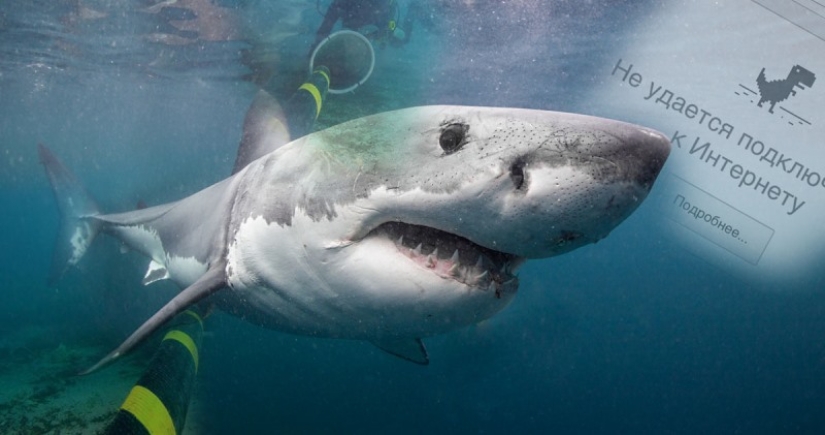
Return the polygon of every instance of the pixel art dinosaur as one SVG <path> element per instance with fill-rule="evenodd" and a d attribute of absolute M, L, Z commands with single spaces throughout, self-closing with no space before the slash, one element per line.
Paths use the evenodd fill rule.
<path fill-rule="evenodd" d="M 773 113 L 774 106 L 779 102 L 784 101 L 792 95 L 796 95 L 795 88 L 804 89 L 812 86 L 815 81 L 815 74 L 800 65 L 795 65 L 791 70 L 786 79 L 767 81 L 765 74 L 765 68 L 763 68 L 756 80 L 760 95 L 760 99 L 756 106 L 761 107 L 763 102 L 770 102 L 769 112 Z"/>

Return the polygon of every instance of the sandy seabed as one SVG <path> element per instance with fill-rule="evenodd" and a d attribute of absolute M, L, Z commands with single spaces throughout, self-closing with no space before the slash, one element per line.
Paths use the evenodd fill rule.
<path fill-rule="evenodd" d="M 110 351 L 98 344 L 88 345 L 71 341 L 61 341 L 61 328 L 56 326 L 35 326 L 3 331 L 0 337 L 0 432 L 7 435 L 64 434 L 97 434 L 102 432 L 115 415 L 134 384 L 148 365 L 154 349 L 144 349 L 115 362 L 110 366 L 86 376 L 77 376 L 78 371 Z M 199 433 L 197 426 L 197 398 L 190 405 L 185 434 Z"/>

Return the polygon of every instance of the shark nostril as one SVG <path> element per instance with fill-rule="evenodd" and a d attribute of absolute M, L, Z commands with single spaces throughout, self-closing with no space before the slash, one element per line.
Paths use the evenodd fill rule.
<path fill-rule="evenodd" d="M 510 178 L 514 185 L 516 190 L 522 190 L 525 184 L 526 178 L 524 168 L 526 166 L 526 162 L 521 159 L 517 159 L 510 167 Z"/>

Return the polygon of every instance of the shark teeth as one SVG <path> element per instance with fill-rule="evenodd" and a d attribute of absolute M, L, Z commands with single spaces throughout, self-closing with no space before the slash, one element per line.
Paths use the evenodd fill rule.
<path fill-rule="evenodd" d="M 409 259 L 440 277 L 457 281 L 469 287 L 483 291 L 494 290 L 497 298 L 502 292 L 513 293 L 519 285 L 513 272 L 524 261 L 520 257 L 481 246 L 458 235 L 427 227 L 394 221 L 379 225 L 371 234 L 388 238 Z M 451 253 L 449 258 L 439 256 L 443 254 Z"/>
<path fill-rule="evenodd" d="M 430 254 L 427 258 L 426 262 L 426 266 L 429 268 L 435 268 L 437 263 L 437 258 L 434 254 Z"/>

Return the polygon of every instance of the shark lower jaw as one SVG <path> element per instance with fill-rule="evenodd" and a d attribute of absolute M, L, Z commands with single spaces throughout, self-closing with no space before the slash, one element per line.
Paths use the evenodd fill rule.
<path fill-rule="evenodd" d="M 471 288 L 492 291 L 497 298 L 506 293 L 513 293 L 517 291 L 519 282 L 515 272 L 526 261 L 523 257 L 490 249 L 475 243 L 468 239 L 458 235 L 430 227 L 399 222 L 385 222 L 368 233 L 366 237 L 377 237 L 387 239 L 393 242 L 399 253 L 415 263 L 442 278 L 453 280 Z"/>

